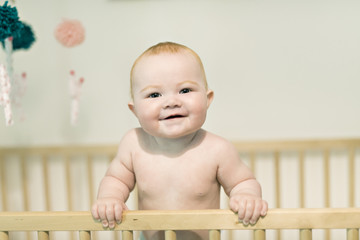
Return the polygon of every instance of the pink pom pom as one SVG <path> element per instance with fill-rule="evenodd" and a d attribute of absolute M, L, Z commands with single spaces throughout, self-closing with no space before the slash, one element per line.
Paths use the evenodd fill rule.
<path fill-rule="evenodd" d="M 55 30 L 55 36 L 58 41 L 62 44 L 67 47 L 72 47 L 80 44 L 84 41 L 85 37 L 85 30 L 81 23 L 79 21 L 75 20 L 65 20 L 60 24 L 59 24 Z"/>

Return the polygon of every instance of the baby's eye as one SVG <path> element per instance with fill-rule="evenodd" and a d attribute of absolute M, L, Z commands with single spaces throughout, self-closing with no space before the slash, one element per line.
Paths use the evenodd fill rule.
<path fill-rule="evenodd" d="M 161 96 L 161 94 L 156 92 L 154 93 L 149 94 L 148 98 L 156 98 Z"/>
<path fill-rule="evenodd" d="M 191 89 L 189 88 L 185 88 L 183 89 L 178 93 L 182 94 L 185 94 L 191 92 Z"/>

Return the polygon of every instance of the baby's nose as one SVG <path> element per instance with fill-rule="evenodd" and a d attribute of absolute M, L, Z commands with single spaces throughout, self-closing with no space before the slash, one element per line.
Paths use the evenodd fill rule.
<path fill-rule="evenodd" d="M 172 108 L 181 107 L 182 104 L 179 98 L 175 96 L 170 96 L 168 97 L 167 97 L 164 103 L 164 108 Z"/>

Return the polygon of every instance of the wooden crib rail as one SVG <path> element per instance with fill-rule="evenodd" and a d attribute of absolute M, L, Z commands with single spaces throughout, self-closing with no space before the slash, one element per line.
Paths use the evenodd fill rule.
<path fill-rule="evenodd" d="M 175 210 L 159 211 L 128 211 L 124 213 L 122 223 L 116 226 L 114 230 L 123 231 L 123 239 L 132 239 L 132 230 L 165 230 L 166 240 L 177 239 L 174 230 L 193 230 L 198 229 L 209 230 L 210 239 L 220 239 L 219 230 L 225 229 L 236 230 L 255 230 L 254 240 L 265 240 L 265 229 L 299 229 L 301 240 L 312 239 L 311 233 L 312 229 L 347 229 L 347 240 L 359 240 L 360 216 L 360 208 L 346 208 L 338 209 L 325 208 L 323 209 L 270 209 L 266 217 L 260 219 L 256 225 L 250 226 L 245 226 L 238 222 L 236 214 L 229 210 L 193 210 L 179 211 Z M 107 230 L 102 227 L 101 223 L 95 221 L 89 212 L 0 212 L 0 240 L 8 240 L 8 232 L 15 231 L 37 231 L 39 234 L 39 239 L 49 239 L 49 231 L 79 231 L 80 235 L 80 240 L 87 240 L 91 239 L 90 231 L 102 231 Z"/>
<path fill-rule="evenodd" d="M 99 154 L 103 154 L 114 155 L 117 151 L 118 145 L 113 144 L 109 145 L 74 145 L 52 146 L 26 146 L 20 147 L 22 146 L 8 147 L 0 147 L 0 154 L 5 155 L 9 154 L 28 155 L 52 155 L 56 154 L 67 155 L 83 154 L 85 153 L 89 155 Z"/>
<path fill-rule="evenodd" d="M 233 143 L 239 152 L 240 151 L 279 151 L 277 152 L 291 150 L 301 151 L 315 149 L 325 150 L 343 148 L 355 148 L 360 146 L 360 138 L 352 138 L 344 139 L 338 138 L 340 139 L 330 139 L 296 140 L 286 140 L 280 141 L 282 140 L 256 141 L 233 141 Z"/>

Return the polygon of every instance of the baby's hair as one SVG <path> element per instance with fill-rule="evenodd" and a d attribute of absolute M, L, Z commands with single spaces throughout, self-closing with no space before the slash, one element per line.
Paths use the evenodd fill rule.
<path fill-rule="evenodd" d="M 160 55 L 158 54 L 165 53 L 171 53 L 173 54 L 180 53 L 183 51 L 187 52 L 194 56 L 197 61 L 199 64 L 202 72 L 203 72 L 205 88 L 208 89 L 208 85 L 207 82 L 204 68 L 201 60 L 197 53 L 191 49 L 183 45 L 177 43 L 171 42 L 161 42 L 149 48 L 138 57 L 135 61 L 132 67 L 130 74 L 130 91 L 132 99 L 133 99 L 132 82 L 133 84 L 133 75 L 134 69 L 138 62 L 145 56 Z"/>

